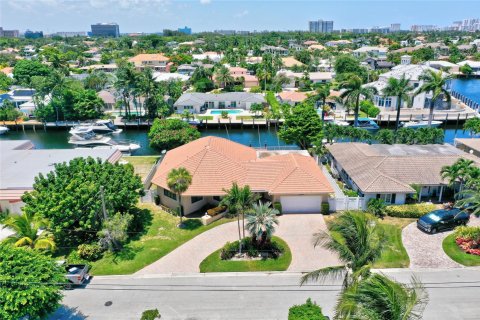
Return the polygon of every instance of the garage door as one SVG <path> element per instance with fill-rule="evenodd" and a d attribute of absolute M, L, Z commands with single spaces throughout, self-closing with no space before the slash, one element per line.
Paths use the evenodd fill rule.
<path fill-rule="evenodd" d="M 319 213 L 321 210 L 322 197 L 319 195 L 314 196 L 281 196 L 280 200 L 282 207 L 282 213 Z"/>

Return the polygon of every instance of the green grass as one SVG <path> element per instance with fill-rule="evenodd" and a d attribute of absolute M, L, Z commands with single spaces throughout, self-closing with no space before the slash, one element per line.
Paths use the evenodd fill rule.
<path fill-rule="evenodd" d="M 197 116 L 195 117 L 199 120 L 205 120 L 210 121 L 214 119 L 214 117 L 212 116 Z"/>
<path fill-rule="evenodd" d="M 186 219 L 186 228 L 180 230 L 177 226 L 179 219 L 165 212 L 154 205 L 150 204 L 140 204 L 140 208 L 151 212 L 152 219 L 144 234 L 126 244 L 121 252 L 116 254 L 108 253 L 101 259 L 91 263 L 92 267 L 91 274 L 97 275 L 131 274 L 154 262 L 196 236 L 221 224 L 232 221 L 224 218 L 217 221 L 207 226 L 202 225 L 200 219 Z"/>
<path fill-rule="evenodd" d="M 221 249 L 214 252 L 201 262 L 200 267 L 200 272 L 204 273 L 211 272 L 246 272 L 269 271 L 286 271 L 291 262 L 292 257 L 291 252 L 286 242 L 275 236 L 271 239 L 281 245 L 284 249 L 283 255 L 276 259 L 241 261 L 221 260 L 220 255 Z"/>
<path fill-rule="evenodd" d="M 379 223 L 379 226 L 384 233 L 386 237 L 387 241 L 386 246 L 379 259 L 374 263 L 373 268 L 408 268 L 410 261 L 408 255 L 403 245 L 401 235 L 402 231 L 402 227 L 396 224 L 392 224 L 388 223 Z"/>
<path fill-rule="evenodd" d="M 442 244 L 443 249 L 448 256 L 453 260 L 462 265 L 467 266 L 480 266 L 480 256 L 473 255 L 465 253 L 461 248 L 459 248 L 455 241 L 455 234 L 451 234 L 445 238 Z"/>
<path fill-rule="evenodd" d="M 246 115 L 242 115 L 244 116 L 236 116 L 236 120 L 265 120 L 265 119 L 262 115 L 262 117 Z"/>
<path fill-rule="evenodd" d="M 155 163 L 160 156 L 125 156 L 121 158 L 132 164 L 133 166 L 138 165 L 151 165 L 155 164 Z"/>

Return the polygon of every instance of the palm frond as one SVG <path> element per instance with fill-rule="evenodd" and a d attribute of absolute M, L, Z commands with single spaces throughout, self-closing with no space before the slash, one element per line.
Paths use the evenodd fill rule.
<path fill-rule="evenodd" d="M 300 285 L 313 281 L 314 282 L 320 281 L 324 281 L 327 279 L 337 280 L 342 279 L 346 276 L 347 272 L 345 266 L 334 266 L 332 267 L 328 267 L 316 270 L 308 273 L 302 276 L 300 281 Z"/>

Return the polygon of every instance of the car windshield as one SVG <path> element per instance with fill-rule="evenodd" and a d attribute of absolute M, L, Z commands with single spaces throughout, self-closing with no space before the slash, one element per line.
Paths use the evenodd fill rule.
<path fill-rule="evenodd" d="M 435 222 L 437 222 L 441 220 L 441 217 L 437 215 L 434 213 L 430 213 L 426 215 L 426 219 L 427 218 Z"/>

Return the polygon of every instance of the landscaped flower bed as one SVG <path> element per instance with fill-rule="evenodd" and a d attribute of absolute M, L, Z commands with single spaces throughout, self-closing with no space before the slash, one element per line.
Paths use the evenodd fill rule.
<path fill-rule="evenodd" d="M 461 249 L 466 253 L 480 256 L 480 227 L 459 227 L 454 231 L 455 238 L 455 242 L 459 247 Z"/>

